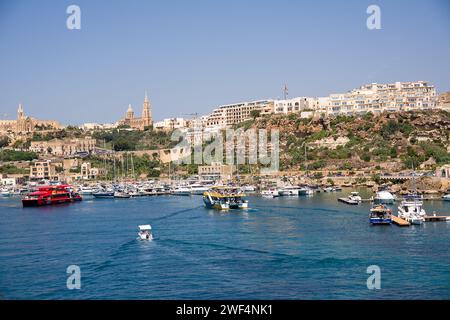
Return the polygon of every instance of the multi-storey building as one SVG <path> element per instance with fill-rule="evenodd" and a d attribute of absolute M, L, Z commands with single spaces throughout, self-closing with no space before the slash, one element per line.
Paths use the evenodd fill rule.
<path fill-rule="evenodd" d="M 205 125 L 209 127 L 213 126 L 224 127 L 230 126 L 247 120 L 252 119 L 251 112 L 255 110 L 259 111 L 262 113 L 273 113 L 273 100 L 257 100 L 259 101 L 244 102 L 233 104 L 223 105 L 215 109 L 208 117 Z"/>
<path fill-rule="evenodd" d="M 160 121 L 154 123 L 154 129 L 160 130 L 164 130 L 169 131 L 175 129 L 179 129 L 187 127 L 188 124 L 186 120 L 182 118 L 167 118 L 169 119 L 164 119 Z"/>
<path fill-rule="evenodd" d="M 86 137 L 82 139 L 77 138 L 73 139 L 55 139 L 48 141 L 32 141 L 29 149 L 34 152 L 41 153 L 50 154 L 58 156 L 70 156 L 75 155 L 79 153 L 92 153 L 96 146 L 96 139 L 90 137 Z"/>
<path fill-rule="evenodd" d="M 436 107 L 437 98 L 435 88 L 426 81 L 419 81 L 417 82 L 397 82 L 390 84 L 377 84 L 375 83 L 363 86 L 346 93 L 338 94 L 331 94 L 329 97 L 330 103 L 327 110 L 327 115 L 350 114 L 360 114 L 368 112 L 375 113 L 420 110 L 432 109 Z"/>
<path fill-rule="evenodd" d="M 57 165 L 51 162 L 53 161 L 50 160 L 43 160 L 39 161 L 33 161 L 30 167 L 30 178 L 31 180 L 38 179 L 47 179 L 52 180 L 57 178 L 57 173 L 56 169 Z"/>

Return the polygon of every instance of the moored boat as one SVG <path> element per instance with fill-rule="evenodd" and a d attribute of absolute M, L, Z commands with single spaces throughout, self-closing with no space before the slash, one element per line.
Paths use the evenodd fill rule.
<path fill-rule="evenodd" d="M 381 190 L 377 192 L 374 198 L 374 202 L 376 203 L 385 204 L 390 204 L 394 203 L 395 199 L 393 195 L 389 191 L 385 190 Z"/>
<path fill-rule="evenodd" d="M 398 208 L 398 217 L 403 219 L 412 224 L 421 225 L 425 220 L 426 211 L 423 208 L 423 202 L 419 200 L 414 196 L 410 196 L 412 197 L 407 197 L 403 200 Z"/>
<path fill-rule="evenodd" d="M 373 206 L 370 211 L 369 218 L 369 222 L 374 225 L 384 225 L 391 224 L 392 220 L 392 211 L 382 204 L 378 204 Z"/>
<path fill-rule="evenodd" d="M 191 194 L 191 189 L 188 187 L 180 186 L 175 188 L 174 188 L 171 193 L 174 195 L 183 196 L 190 196 Z"/>
<path fill-rule="evenodd" d="M 279 197 L 279 193 L 278 189 L 274 188 L 268 188 L 270 189 L 262 190 L 261 192 L 261 196 L 266 198 L 270 198 Z"/>
<path fill-rule="evenodd" d="M 299 189 L 301 189 L 297 186 L 285 186 L 279 190 L 279 195 L 282 196 L 298 196 L 299 194 Z"/>
<path fill-rule="evenodd" d="M 114 198 L 114 191 L 110 190 L 105 190 L 107 191 L 99 191 L 92 194 L 95 198 L 101 198 L 99 199 L 106 198 Z"/>
<path fill-rule="evenodd" d="M 114 193 L 114 198 L 124 199 L 129 198 L 131 198 L 131 195 L 128 193 L 124 191 L 117 191 L 115 192 Z"/>

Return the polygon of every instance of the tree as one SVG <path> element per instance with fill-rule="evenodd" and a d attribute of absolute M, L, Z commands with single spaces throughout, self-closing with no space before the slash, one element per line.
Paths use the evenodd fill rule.
<path fill-rule="evenodd" d="M 260 116 L 261 112 L 260 110 L 251 110 L 250 113 L 250 115 L 254 120 Z"/>
<path fill-rule="evenodd" d="M 9 142 L 9 138 L 7 136 L 4 136 L 0 137 L 0 148 L 2 148 L 8 146 Z"/>

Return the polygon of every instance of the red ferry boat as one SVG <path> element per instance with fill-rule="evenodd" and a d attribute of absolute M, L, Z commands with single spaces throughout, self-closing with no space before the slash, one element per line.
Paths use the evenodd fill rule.
<path fill-rule="evenodd" d="M 78 194 L 71 191 L 69 185 L 56 185 L 54 186 L 44 186 L 38 187 L 38 190 L 30 193 L 22 199 L 22 203 L 24 207 L 38 206 L 58 204 L 63 203 L 68 203 L 82 200 L 82 197 Z"/>

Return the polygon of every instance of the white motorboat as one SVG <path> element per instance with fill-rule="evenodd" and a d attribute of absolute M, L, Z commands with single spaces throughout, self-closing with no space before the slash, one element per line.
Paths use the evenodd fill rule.
<path fill-rule="evenodd" d="M 89 186 L 81 186 L 78 191 L 79 194 L 84 195 L 92 195 L 98 190 L 96 190 Z"/>
<path fill-rule="evenodd" d="M 447 194 L 443 196 L 442 199 L 445 201 L 450 201 L 450 194 Z"/>
<path fill-rule="evenodd" d="M 122 199 L 131 198 L 131 196 L 128 192 L 124 191 L 115 191 L 114 194 L 114 198 Z"/>
<path fill-rule="evenodd" d="M 357 202 L 361 202 L 362 200 L 361 195 L 360 197 L 359 192 L 353 191 L 348 197 L 349 200 Z"/>
<path fill-rule="evenodd" d="M 301 189 L 297 186 L 286 186 L 281 189 L 280 188 L 279 195 L 282 196 L 298 196 L 299 194 L 299 189 Z"/>
<path fill-rule="evenodd" d="M 187 196 L 191 195 L 191 188 L 182 186 L 178 186 L 180 187 L 177 187 L 172 190 L 172 194 L 175 195 L 183 196 Z"/>
<path fill-rule="evenodd" d="M 247 186 L 242 186 L 241 188 L 244 193 L 246 192 L 249 193 L 254 192 L 256 191 L 256 187 L 252 185 L 245 185 Z"/>
<path fill-rule="evenodd" d="M 193 184 L 189 186 L 190 190 L 190 193 L 193 195 L 203 195 L 204 193 L 205 192 L 209 190 L 209 188 L 201 184 Z"/>
<path fill-rule="evenodd" d="M 386 190 L 381 190 L 383 191 L 378 191 L 375 196 L 374 201 L 375 203 L 386 204 L 390 204 L 394 203 L 395 199 L 395 198 L 390 192 Z"/>
<path fill-rule="evenodd" d="M 310 189 L 312 188 L 307 187 L 303 187 L 299 189 L 299 195 L 305 195 L 310 196 L 314 194 L 314 190 Z"/>
<path fill-rule="evenodd" d="M 398 208 L 398 217 L 402 218 L 412 224 L 421 225 L 425 220 L 426 211 L 423 208 L 423 202 L 417 199 L 418 198 L 413 196 L 411 197 L 407 197 L 403 200 Z"/>
<path fill-rule="evenodd" d="M 12 195 L 12 191 L 8 189 L 4 188 L 2 189 L 0 189 L 0 196 L 7 197 Z"/>
<path fill-rule="evenodd" d="M 139 230 L 138 235 L 140 240 L 153 240 L 152 231 L 151 225 L 147 224 L 148 225 L 140 225 L 138 226 Z"/>
<path fill-rule="evenodd" d="M 274 188 L 269 188 L 271 189 L 262 190 L 261 192 L 261 196 L 266 198 L 270 198 L 279 197 L 279 192 L 278 190 Z"/>

